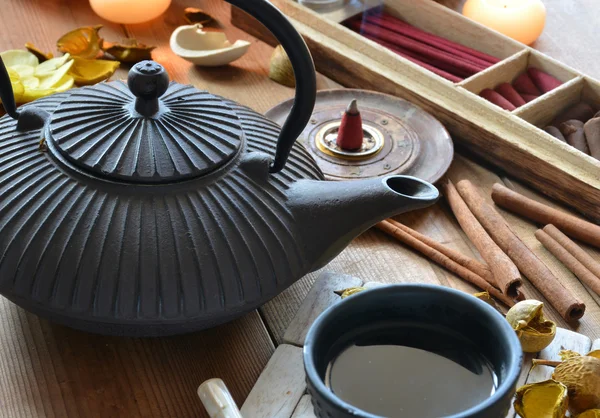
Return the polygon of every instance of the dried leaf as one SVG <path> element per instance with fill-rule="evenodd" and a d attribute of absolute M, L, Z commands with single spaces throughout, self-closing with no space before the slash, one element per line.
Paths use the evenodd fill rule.
<path fill-rule="evenodd" d="M 600 418 L 600 409 L 593 409 L 584 412 L 576 416 L 575 418 Z"/>
<path fill-rule="evenodd" d="M 366 290 L 368 288 L 362 287 L 351 287 L 353 288 L 349 288 L 339 291 L 335 291 L 335 293 L 341 296 L 341 300 L 346 298 L 362 291 Z"/>
<path fill-rule="evenodd" d="M 212 16 L 205 12 L 201 9 L 193 7 L 187 7 L 184 11 L 184 18 L 188 24 L 194 24 L 198 23 L 204 25 L 216 21 Z"/>
<path fill-rule="evenodd" d="M 90 60 L 74 57 L 74 64 L 69 73 L 69 75 L 73 77 L 76 84 L 79 85 L 92 85 L 110 78 L 119 67 L 120 65 L 119 61 L 99 60 Z"/>
<path fill-rule="evenodd" d="M 551 380 L 523 386 L 517 390 L 516 397 L 514 404 L 515 410 L 522 418 L 564 418 L 568 406 L 567 387 L 561 383 Z"/>
<path fill-rule="evenodd" d="M 516 303 L 507 313 L 506 319 L 516 332 L 521 342 L 522 348 L 524 352 L 532 353 L 539 352 L 551 344 L 555 337 L 556 333 L 556 324 L 552 321 L 545 319 L 543 315 L 543 303 L 535 300 L 527 300 Z"/>
<path fill-rule="evenodd" d="M 152 60 L 151 51 L 157 47 L 139 43 L 136 39 L 129 38 L 122 43 L 113 43 L 104 41 L 101 49 L 116 58 L 119 62 L 136 63 L 145 60 Z"/>
<path fill-rule="evenodd" d="M 52 53 L 45 53 L 43 52 L 32 44 L 32 43 L 27 42 L 29 43 L 24 44 L 26 49 L 37 57 L 40 63 L 53 58 L 54 57 Z"/>
<path fill-rule="evenodd" d="M 100 52 L 103 41 L 100 37 L 98 32 L 102 27 L 102 25 L 98 25 L 93 27 L 82 27 L 71 31 L 62 36 L 57 42 L 57 47 L 61 52 L 70 54 L 74 56 L 86 59 L 93 59 L 97 57 L 99 52 Z"/>

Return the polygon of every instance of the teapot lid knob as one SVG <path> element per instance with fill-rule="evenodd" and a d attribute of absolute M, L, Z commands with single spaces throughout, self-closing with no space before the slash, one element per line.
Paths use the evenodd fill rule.
<path fill-rule="evenodd" d="M 159 105 L 158 98 L 164 94 L 168 88 L 169 84 L 169 77 L 163 66 L 156 62 L 149 60 L 136 63 L 129 72 L 127 84 L 133 95 L 136 96 L 135 110 L 143 116 L 151 117 L 159 111 Z"/>

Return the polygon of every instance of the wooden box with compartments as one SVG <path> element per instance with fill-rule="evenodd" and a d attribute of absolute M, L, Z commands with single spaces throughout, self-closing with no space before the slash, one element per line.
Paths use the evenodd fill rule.
<path fill-rule="evenodd" d="M 600 110 L 600 83 L 535 50 L 487 28 L 447 8 L 429 0 L 357 0 L 352 0 L 344 7 L 334 12 L 320 13 L 305 7 L 292 0 L 271 0 L 292 22 L 305 39 L 312 53 L 318 71 L 345 86 L 383 92 L 409 100 L 437 117 L 449 130 L 457 144 L 549 196 L 571 207 L 595 221 L 600 221 L 600 161 L 547 133 L 544 129 L 563 112 L 579 102 L 585 102 L 596 111 Z M 417 28 L 497 58 L 497 62 L 476 73 L 454 81 L 444 78 L 349 28 L 348 21 L 376 4 L 378 9 Z M 506 110 L 479 96 L 482 91 L 495 88 L 504 83 L 512 83 L 530 68 L 542 71 L 560 82 L 559 86 L 513 110 Z M 276 42 L 264 27 L 243 12 L 232 8 L 232 24 L 271 44 Z"/>

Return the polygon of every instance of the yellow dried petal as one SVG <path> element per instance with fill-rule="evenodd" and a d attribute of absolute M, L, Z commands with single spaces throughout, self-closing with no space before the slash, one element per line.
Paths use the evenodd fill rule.
<path fill-rule="evenodd" d="M 48 75 L 50 73 L 58 69 L 67 63 L 71 57 L 68 53 L 63 56 L 47 60 L 39 65 L 35 68 L 35 75 L 38 76 Z"/>
<path fill-rule="evenodd" d="M 36 68 L 30 65 L 20 64 L 16 64 L 18 65 L 13 65 L 9 67 L 17 73 L 18 73 L 21 78 L 25 78 L 34 76 L 35 69 Z"/>
<path fill-rule="evenodd" d="M 151 51 L 157 47 L 153 46 L 150 46 L 138 43 L 136 39 L 128 39 L 121 43 L 116 43 L 104 42 L 102 48 L 106 52 L 113 56 L 120 62 L 135 63 L 145 60 L 152 60 Z"/>
<path fill-rule="evenodd" d="M 11 67 L 17 65 L 26 65 L 34 67 L 39 64 L 38 58 L 30 52 L 23 50 L 6 50 L 8 51 L 1 52 L 0 55 L 6 67 Z"/>
<path fill-rule="evenodd" d="M 517 390 L 516 397 L 514 404 L 515 410 L 522 418 L 564 418 L 568 407 L 567 387 L 561 383 L 551 380 L 523 386 Z"/>
<path fill-rule="evenodd" d="M 118 61 L 100 60 L 88 60 L 74 57 L 74 64 L 68 74 L 73 77 L 76 84 L 79 85 L 92 85 L 110 78 L 119 67 L 120 63 Z"/>
<path fill-rule="evenodd" d="M 28 42 L 28 43 L 24 44 L 26 49 L 37 57 L 40 63 L 41 63 L 54 57 L 52 53 L 46 53 L 42 52 L 39 48 L 35 47 L 33 44 Z"/>
<path fill-rule="evenodd" d="M 593 409 L 584 412 L 576 416 L 575 418 L 600 418 L 600 409 Z"/>
<path fill-rule="evenodd" d="M 29 89 L 25 89 L 23 93 L 22 97 L 19 103 L 28 103 L 35 100 L 48 96 L 56 92 L 54 89 L 34 88 Z"/>
<path fill-rule="evenodd" d="M 67 74 L 55 85 L 54 89 L 57 93 L 66 91 L 74 86 L 74 81 L 73 77 Z"/>
<path fill-rule="evenodd" d="M 8 75 L 10 80 L 14 98 L 16 103 L 21 103 L 22 97 L 24 91 L 24 87 L 20 80 L 20 76 L 15 71 L 10 68 L 7 68 Z"/>
<path fill-rule="evenodd" d="M 102 26 L 101 24 L 93 27 L 81 27 L 64 34 L 57 42 L 57 48 L 64 53 L 69 53 L 73 56 L 88 59 L 96 58 L 101 49 L 102 43 L 103 42 L 98 33 Z"/>
<path fill-rule="evenodd" d="M 44 74 L 43 76 L 40 76 L 40 88 L 45 89 L 51 89 L 57 86 L 62 78 L 68 73 L 70 69 L 73 65 L 73 60 L 71 60 L 66 63 L 57 69 Z"/>
<path fill-rule="evenodd" d="M 26 78 L 21 78 L 21 82 L 25 88 L 35 88 L 39 87 L 40 82 L 38 78 L 34 77 L 24 77 Z"/>
<path fill-rule="evenodd" d="M 552 321 L 545 319 L 543 315 L 543 303 L 536 300 L 527 300 L 516 303 L 507 313 L 506 318 L 510 325 L 516 332 L 521 342 L 522 348 L 524 352 L 532 353 L 539 352 L 551 344 L 556 335 L 556 324 Z"/>
<path fill-rule="evenodd" d="M 362 291 L 366 290 L 368 288 L 362 287 L 351 287 L 353 288 L 348 288 L 341 291 L 336 291 L 335 293 L 341 296 L 341 300 L 346 298 Z"/>

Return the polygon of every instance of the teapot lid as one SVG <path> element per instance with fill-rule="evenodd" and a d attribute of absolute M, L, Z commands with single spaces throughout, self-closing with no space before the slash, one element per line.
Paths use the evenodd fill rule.
<path fill-rule="evenodd" d="M 222 98 L 197 89 L 192 86 L 169 82 L 169 77 L 162 66 L 152 61 L 144 61 L 135 65 L 130 71 L 127 85 L 120 80 L 77 89 L 66 98 L 53 113 L 49 126 L 48 135 L 53 148 L 75 166 L 95 176 L 132 183 L 159 184 L 190 179 L 204 175 L 221 167 L 236 155 L 242 144 L 243 132 L 239 118 L 234 111 Z"/>

